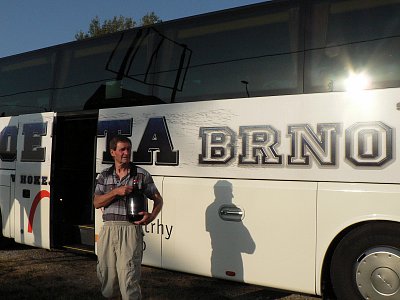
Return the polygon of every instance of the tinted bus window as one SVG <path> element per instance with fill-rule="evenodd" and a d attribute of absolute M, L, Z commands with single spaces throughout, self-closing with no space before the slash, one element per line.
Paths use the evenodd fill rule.
<path fill-rule="evenodd" d="M 226 12 L 190 18 L 124 32 L 104 38 L 67 45 L 61 52 L 59 61 L 54 102 L 54 110 L 59 111 L 178 102 L 284 94 L 292 94 L 302 92 L 302 64 L 303 60 L 299 11 L 296 3 L 267 4 Z"/>
<path fill-rule="evenodd" d="M 240 97 L 296 93 L 301 92 L 301 53 L 299 52 L 302 48 L 299 30 L 299 9 L 296 4 L 282 3 L 278 6 L 267 4 L 222 14 L 216 13 L 206 17 L 192 18 L 185 22 L 181 21 L 171 23 L 163 27 L 162 33 L 177 44 L 185 45 L 190 52 L 191 56 L 187 69 L 182 70 L 185 74 L 182 90 L 177 92 L 175 102 L 181 102 L 188 101 Z M 157 75 L 157 80 L 170 76 L 171 83 L 176 77 L 176 61 L 179 57 L 171 60 L 171 51 L 165 48 L 158 69 L 162 73 Z M 155 95 L 163 99 L 170 97 L 171 91 L 157 87 Z"/>
<path fill-rule="evenodd" d="M 362 74 L 367 79 L 366 88 L 379 88 L 399 86 L 400 78 L 400 70 L 399 66 L 400 58 L 400 23 L 399 19 L 400 11 L 400 1 L 368 1 L 360 0 L 356 1 L 314 1 L 310 9 L 309 25 L 310 29 L 307 39 L 305 92 L 345 91 L 347 80 L 352 74 Z"/>
<path fill-rule="evenodd" d="M 144 79 L 146 73 L 150 51 L 147 46 L 149 38 L 144 39 L 141 30 L 135 30 L 97 39 L 89 40 L 82 43 L 72 43 L 61 51 L 56 84 L 56 90 L 54 105 L 55 111 L 66 111 L 86 109 L 94 109 L 110 107 L 140 105 L 152 104 L 153 98 L 151 94 L 151 78 Z"/>
<path fill-rule="evenodd" d="M 41 50 L 43 51 L 30 53 L 23 55 L 18 55 L 0 60 L 0 115 L 15 115 L 20 113 L 35 112 L 41 112 L 49 110 L 53 80 L 55 53 L 54 51 Z"/>
<path fill-rule="evenodd" d="M 50 111 L 49 105 L 51 97 L 51 90 L 43 90 L 45 91 L 30 92 L 20 93 L 12 95 L 6 96 L 0 96 L 0 116 L 13 116 L 22 114 L 39 113 L 43 112 Z"/>

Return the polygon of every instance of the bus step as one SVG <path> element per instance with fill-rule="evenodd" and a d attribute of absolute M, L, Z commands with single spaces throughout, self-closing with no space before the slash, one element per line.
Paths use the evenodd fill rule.
<path fill-rule="evenodd" d="M 94 225 L 90 224 L 88 225 L 78 225 L 79 230 L 80 240 L 81 244 L 89 246 L 94 246 L 95 242 L 95 230 Z"/>
<path fill-rule="evenodd" d="M 94 224 L 84 225 L 70 224 L 65 227 L 64 231 L 65 233 L 63 242 L 60 244 L 67 244 L 65 245 L 74 244 L 80 244 L 94 247 L 95 243 L 94 232 L 95 234 Z"/>
<path fill-rule="evenodd" d="M 82 252 L 90 254 L 95 254 L 95 250 L 94 246 L 90 246 L 82 244 L 73 244 L 69 245 L 64 245 L 61 247 L 69 251 L 82 253 Z"/>

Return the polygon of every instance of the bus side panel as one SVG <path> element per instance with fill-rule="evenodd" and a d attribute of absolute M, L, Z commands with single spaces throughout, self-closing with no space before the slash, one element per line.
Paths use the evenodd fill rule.
<path fill-rule="evenodd" d="M 54 113 L 50 112 L 48 113 L 19 116 L 19 128 L 18 137 L 15 192 L 15 242 L 43 248 L 50 249 L 50 177 L 52 145 L 52 128 L 54 117 Z"/>
<path fill-rule="evenodd" d="M 156 267 L 162 267 L 161 244 L 161 240 L 168 237 L 168 224 L 163 224 L 162 217 L 162 211 L 149 225 L 143 226 L 144 236 L 144 241 L 143 264 Z M 153 176 L 154 183 L 155 183 L 161 195 L 163 195 L 163 177 L 157 176 Z M 148 200 L 148 209 L 150 213 L 153 208 L 153 201 Z"/>
<path fill-rule="evenodd" d="M 164 194 L 163 223 L 170 226 L 171 235 L 169 239 L 163 238 L 162 243 L 164 268 L 233 280 L 310 293 L 315 293 L 315 274 L 314 263 L 316 228 L 316 183 L 309 182 L 286 182 L 253 180 L 181 178 L 165 178 L 164 183 Z M 242 222 L 238 211 L 244 213 Z"/>
<path fill-rule="evenodd" d="M 400 183 L 399 162 L 396 155 L 396 142 L 400 136 L 396 127 L 400 113 L 396 108 L 400 93 L 400 89 L 368 90 L 358 94 L 340 93 L 294 95 L 245 99 L 235 99 L 220 101 L 207 101 L 154 106 L 131 107 L 100 110 L 100 117 L 107 115 L 107 119 L 116 121 L 112 124 L 103 124 L 102 135 L 120 132 L 132 138 L 133 162 L 144 167 L 153 175 L 187 177 L 199 177 L 286 180 L 393 183 Z M 151 133 L 162 137 L 154 142 Z M 156 152 L 165 152 L 168 156 L 161 155 L 159 160 Z"/>
<path fill-rule="evenodd" d="M 317 240 L 316 270 L 317 280 L 317 289 L 320 289 L 321 273 L 323 263 L 327 249 L 337 234 L 346 228 L 359 222 L 378 220 L 387 220 L 400 222 L 400 217 L 398 213 L 400 210 L 400 185 L 380 184 L 342 183 L 333 183 L 325 182 L 318 184 L 318 196 L 317 225 L 318 229 Z M 316 290 L 319 295 L 320 290 Z"/>

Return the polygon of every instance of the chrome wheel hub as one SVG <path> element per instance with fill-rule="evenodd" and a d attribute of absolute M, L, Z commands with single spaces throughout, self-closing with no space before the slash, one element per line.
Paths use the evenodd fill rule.
<path fill-rule="evenodd" d="M 364 299 L 374 300 L 386 299 L 384 300 L 400 299 L 400 250 L 388 247 L 379 247 L 373 248 L 364 253 L 358 260 L 356 266 L 356 281 L 358 289 Z"/>

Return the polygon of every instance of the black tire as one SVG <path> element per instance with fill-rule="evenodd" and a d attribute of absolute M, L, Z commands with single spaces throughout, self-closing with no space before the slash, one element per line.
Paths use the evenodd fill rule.
<path fill-rule="evenodd" d="M 368 299 L 372 300 L 381 299 L 391 300 L 400 298 L 399 281 L 394 279 L 400 277 L 400 224 L 395 222 L 387 222 L 381 221 L 379 222 L 368 223 L 356 228 L 350 232 L 340 241 L 333 254 L 330 271 L 333 288 L 338 300 L 347 300 Z M 393 289 L 393 294 L 387 289 Z M 375 288 L 381 292 L 382 293 L 378 293 Z"/>

